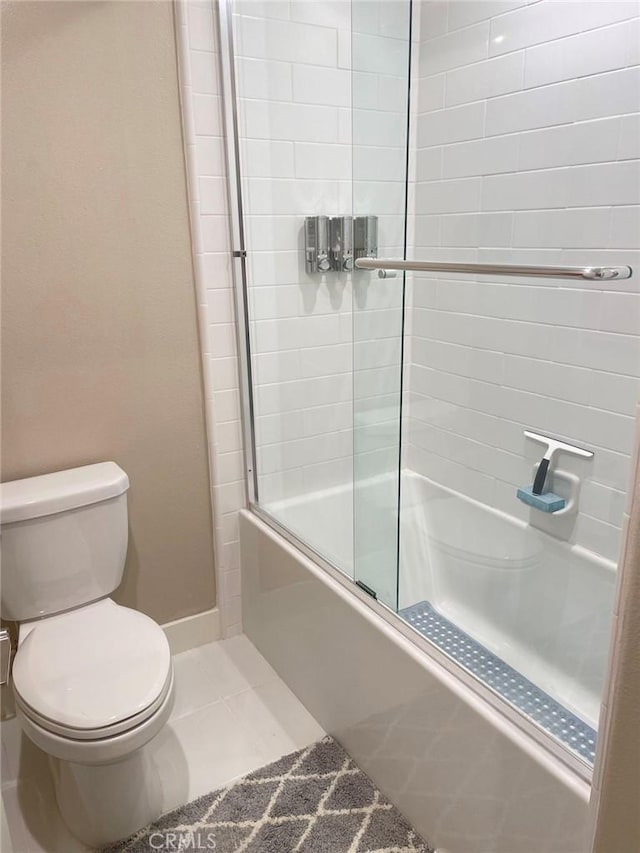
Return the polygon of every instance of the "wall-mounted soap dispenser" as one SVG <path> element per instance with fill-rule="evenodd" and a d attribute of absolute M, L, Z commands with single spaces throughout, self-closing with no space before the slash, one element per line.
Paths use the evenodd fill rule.
<path fill-rule="evenodd" d="M 354 254 L 355 258 L 376 258 L 378 245 L 378 220 L 377 216 L 359 216 L 354 218 Z"/>
<path fill-rule="evenodd" d="M 304 230 L 305 240 L 305 267 L 307 273 L 328 272 L 332 267 L 329 255 L 329 217 L 322 215 L 306 217 Z"/>
<path fill-rule="evenodd" d="M 350 216 L 330 217 L 329 223 L 331 267 L 334 271 L 351 271 L 353 268 L 353 225 L 354 219 Z"/>
<path fill-rule="evenodd" d="M 352 271 L 354 258 L 377 258 L 378 228 L 378 216 L 334 216 L 316 215 L 306 217 L 304 225 L 305 255 L 305 269 L 307 273 L 346 272 Z"/>

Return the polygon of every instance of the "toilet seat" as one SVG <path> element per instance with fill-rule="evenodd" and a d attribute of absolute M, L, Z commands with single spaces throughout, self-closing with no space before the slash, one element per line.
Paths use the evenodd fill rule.
<path fill-rule="evenodd" d="M 141 613 L 118 605 L 109 598 L 72 611 L 35 622 L 21 625 L 20 643 L 13 664 L 13 680 L 16 702 L 23 714 L 45 731 L 77 741 L 89 741 L 113 737 L 136 728 L 154 715 L 165 702 L 172 685 L 172 670 L 169 646 L 163 631 L 153 620 Z"/>
<path fill-rule="evenodd" d="M 172 686 L 172 675 L 169 671 L 166 682 L 160 695 L 152 704 L 140 712 L 112 725 L 93 729 L 80 729 L 62 725 L 58 722 L 44 716 L 26 702 L 14 687 L 14 694 L 16 704 L 24 715 L 46 731 L 74 740 L 85 741 L 104 739 L 128 732 L 140 725 L 151 717 L 162 706 Z"/>
<path fill-rule="evenodd" d="M 89 740 L 83 740 L 57 734 L 41 726 L 21 709 L 20 705 L 16 703 L 16 710 L 21 726 L 27 737 L 52 759 L 88 765 L 102 765 L 117 762 L 143 747 L 161 732 L 169 718 L 173 705 L 174 695 L 172 674 L 167 694 L 158 709 L 137 726 L 112 736 Z"/>

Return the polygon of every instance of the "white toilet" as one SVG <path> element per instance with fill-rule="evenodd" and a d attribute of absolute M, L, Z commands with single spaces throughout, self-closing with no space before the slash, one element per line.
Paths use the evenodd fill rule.
<path fill-rule="evenodd" d="M 1 617 L 19 622 L 19 640 L 11 674 L 17 710 L 25 734 L 49 756 L 59 808 L 67 825 L 79 839 L 96 848 L 126 837 L 160 816 L 162 809 L 162 793 L 143 748 L 161 729 L 170 715 L 173 699 L 173 674 L 169 646 L 162 629 L 148 616 L 115 603 L 108 597 L 119 585 L 123 575 L 128 539 L 127 508 L 128 477 L 116 463 L 106 462 L 2 484 L 0 506 L 2 549 Z"/>

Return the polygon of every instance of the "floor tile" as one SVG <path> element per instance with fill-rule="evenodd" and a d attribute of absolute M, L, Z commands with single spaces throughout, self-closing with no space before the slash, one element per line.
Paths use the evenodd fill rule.
<path fill-rule="evenodd" d="M 85 853 L 90 850 L 71 834 L 62 820 L 56 805 L 52 781 L 42 776 L 37 781 L 25 780 L 16 785 L 4 788 L 2 792 L 2 797 L 12 842 L 14 853 Z"/>
<path fill-rule="evenodd" d="M 154 742 L 154 760 L 158 768 L 165 787 L 165 811 L 224 785 L 258 767 L 265 761 L 255 741 L 222 701 L 198 711 L 170 722 Z"/>
<path fill-rule="evenodd" d="M 229 658 L 241 673 L 251 687 L 256 687 L 279 678 L 276 672 L 262 655 L 245 635 L 239 635 L 226 640 L 222 640 L 221 644 Z"/>
<path fill-rule="evenodd" d="M 325 732 L 297 698 L 280 679 L 239 693 L 224 700 L 236 718 L 251 732 L 264 756 L 264 763 L 270 762 L 287 753 L 301 748 L 323 737 Z"/>
<path fill-rule="evenodd" d="M 222 697 L 221 686 L 217 679 L 213 677 L 199 649 L 195 649 L 173 656 L 175 686 L 174 705 L 170 719 L 176 719 L 214 703 Z"/>
<path fill-rule="evenodd" d="M 222 696 L 229 696 L 278 678 L 277 674 L 244 635 L 239 636 L 201 647 L 197 650 Z"/>
<path fill-rule="evenodd" d="M 14 848 L 4 806 L 4 802 L 0 796 L 0 850 L 4 853 L 17 853 Z"/>

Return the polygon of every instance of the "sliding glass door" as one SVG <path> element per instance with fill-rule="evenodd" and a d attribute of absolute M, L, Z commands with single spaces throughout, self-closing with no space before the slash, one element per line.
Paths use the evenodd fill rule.
<path fill-rule="evenodd" d="M 400 455 L 405 277 L 401 272 L 388 274 L 355 269 L 353 277 L 354 557 L 355 580 L 380 601 L 395 610 L 398 603 L 398 575 Z M 353 213 L 356 226 L 356 258 L 405 257 L 407 228 L 410 69 L 411 59 L 411 3 L 407 0 L 395 2 L 353 2 L 352 7 L 352 125 Z"/>
<path fill-rule="evenodd" d="M 637 8 L 631 3 L 581 3 L 525 2 L 406 2 L 402 0 L 266 3 L 232 0 L 239 158 L 247 255 L 245 269 L 258 510 L 403 618 L 419 644 L 443 652 L 450 668 L 536 738 L 587 774 L 594 756 L 640 381 L 640 299 L 638 265 L 639 174 Z M 405 273 L 398 259 L 423 262 Z M 612 39 L 617 49 L 603 52 L 600 39 Z"/>

